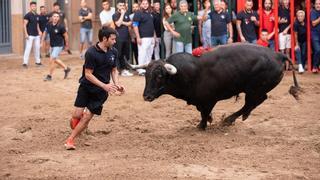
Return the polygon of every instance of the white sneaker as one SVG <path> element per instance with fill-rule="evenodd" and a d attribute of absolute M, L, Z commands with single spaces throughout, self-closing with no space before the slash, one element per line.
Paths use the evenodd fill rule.
<path fill-rule="evenodd" d="M 132 76 L 134 75 L 127 70 L 122 70 L 121 75 L 122 76 L 127 77 Z"/>
<path fill-rule="evenodd" d="M 143 76 L 145 75 L 146 71 L 145 69 L 137 69 L 138 75 Z"/>
<path fill-rule="evenodd" d="M 302 64 L 299 64 L 298 72 L 300 73 L 304 73 L 304 66 L 303 68 Z"/>

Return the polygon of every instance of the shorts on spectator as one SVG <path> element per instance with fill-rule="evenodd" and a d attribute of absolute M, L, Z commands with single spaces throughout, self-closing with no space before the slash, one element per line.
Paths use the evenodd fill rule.
<path fill-rule="evenodd" d="M 61 47 L 51 47 L 51 52 L 50 56 L 52 59 L 56 59 L 60 56 L 59 55 L 63 49 L 62 45 Z"/>
<path fill-rule="evenodd" d="M 93 29 L 81 28 L 80 29 L 80 43 L 83 43 L 87 40 L 88 43 L 91 44 L 92 44 L 93 33 Z"/>
<path fill-rule="evenodd" d="M 279 36 L 279 49 L 282 50 L 291 48 L 291 35 L 289 34 L 283 35 L 283 33 L 280 33 Z"/>
<path fill-rule="evenodd" d="M 101 115 L 101 114 L 103 107 L 104 102 L 107 100 L 108 96 L 107 92 L 102 89 L 95 87 L 88 87 L 84 85 L 80 85 L 78 89 L 77 96 L 74 104 L 76 108 L 77 107 L 85 108 L 85 107 L 92 113 L 97 115 Z"/>

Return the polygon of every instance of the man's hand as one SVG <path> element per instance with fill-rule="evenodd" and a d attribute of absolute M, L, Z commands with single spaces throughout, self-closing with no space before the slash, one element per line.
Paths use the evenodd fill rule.
<path fill-rule="evenodd" d="M 246 42 L 246 40 L 244 36 L 242 36 L 240 37 L 241 41 L 242 42 Z"/>
<path fill-rule="evenodd" d="M 252 20 L 253 22 L 257 21 L 257 18 L 255 16 L 251 16 L 250 20 L 251 18 L 251 22 Z"/>
<path fill-rule="evenodd" d="M 121 95 L 125 93 L 125 89 L 124 86 L 120 85 L 116 85 L 118 93 L 119 92 L 121 93 L 118 95 Z"/>
<path fill-rule="evenodd" d="M 298 46 L 297 44 L 295 47 L 295 50 L 299 50 L 300 48 L 299 44 Z"/>
<path fill-rule="evenodd" d="M 174 37 L 179 38 L 180 37 L 180 33 L 179 33 L 175 31 L 173 31 L 172 34 Z"/>
<path fill-rule="evenodd" d="M 117 92 L 118 88 L 116 85 L 112 84 L 108 83 L 110 84 L 104 84 L 103 88 L 104 90 L 112 95 Z"/>
<path fill-rule="evenodd" d="M 137 38 L 137 44 L 140 45 L 142 44 L 141 38 Z"/>
<path fill-rule="evenodd" d="M 231 36 L 229 39 L 228 37 L 228 42 L 226 43 L 230 44 L 234 41 L 233 40 Z"/>
<path fill-rule="evenodd" d="M 27 34 L 25 34 L 25 39 L 29 40 L 27 39 L 29 39 L 29 35 Z"/>

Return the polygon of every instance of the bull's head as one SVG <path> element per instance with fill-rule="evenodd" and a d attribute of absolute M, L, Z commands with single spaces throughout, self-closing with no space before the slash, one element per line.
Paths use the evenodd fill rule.
<path fill-rule="evenodd" d="M 161 60 L 151 62 L 146 69 L 146 75 L 145 73 L 146 82 L 144 91 L 143 96 L 145 101 L 150 101 L 150 102 L 157 98 L 165 92 L 166 85 L 168 77 L 176 74 L 177 72 L 177 68 L 171 64 L 165 62 Z"/>

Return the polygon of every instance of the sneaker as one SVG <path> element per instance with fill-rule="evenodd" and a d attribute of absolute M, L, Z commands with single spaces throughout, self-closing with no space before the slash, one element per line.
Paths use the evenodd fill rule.
<path fill-rule="evenodd" d="M 144 69 L 137 69 L 138 75 L 140 76 L 144 76 L 146 72 L 146 70 Z"/>
<path fill-rule="evenodd" d="M 64 145 L 67 151 L 68 150 L 75 150 L 76 148 L 74 144 L 73 140 L 69 139 L 67 139 L 66 143 Z"/>
<path fill-rule="evenodd" d="M 75 128 L 78 124 L 80 121 L 79 119 L 71 118 L 70 123 L 70 127 L 72 130 L 75 129 Z"/>
<path fill-rule="evenodd" d="M 51 81 L 52 80 L 52 76 L 51 75 L 47 75 L 44 79 L 44 81 Z"/>
<path fill-rule="evenodd" d="M 80 59 L 83 60 L 84 60 L 84 54 L 80 54 Z"/>
<path fill-rule="evenodd" d="M 40 66 L 44 65 L 40 62 L 41 63 L 34 63 L 38 66 Z"/>
<path fill-rule="evenodd" d="M 48 53 L 44 56 L 48 58 L 50 57 L 50 53 Z"/>
<path fill-rule="evenodd" d="M 304 69 L 302 65 L 303 64 L 299 64 L 298 71 L 300 74 L 304 73 Z"/>
<path fill-rule="evenodd" d="M 68 54 L 71 55 L 73 53 L 69 50 L 67 50 Z"/>
<path fill-rule="evenodd" d="M 123 70 L 121 73 L 121 76 L 127 77 L 132 76 L 134 75 L 127 70 Z"/>
<path fill-rule="evenodd" d="M 71 68 L 67 67 L 68 68 L 63 71 L 65 72 L 64 79 L 66 79 L 67 78 L 69 73 L 71 70 Z"/>
<path fill-rule="evenodd" d="M 28 65 L 26 64 L 22 64 L 23 69 L 24 68 L 28 68 Z"/>
<path fill-rule="evenodd" d="M 312 73 L 318 73 L 318 69 L 317 68 L 313 68 L 312 71 Z"/>

